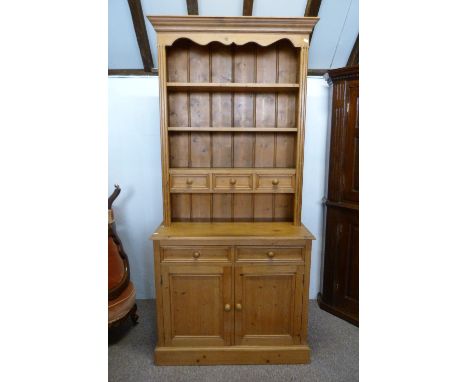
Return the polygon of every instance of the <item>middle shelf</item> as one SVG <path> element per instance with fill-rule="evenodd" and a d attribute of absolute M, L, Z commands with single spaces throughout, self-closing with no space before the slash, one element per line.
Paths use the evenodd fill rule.
<path fill-rule="evenodd" d="M 286 92 L 297 91 L 299 88 L 299 84 L 291 83 L 236 83 L 232 82 L 226 83 L 214 83 L 206 82 L 202 83 L 180 82 L 168 82 L 166 85 L 168 90 L 179 91 L 187 91 L 200 92 L 205 91 L 228 92 L 249 92 L 253 91 L 266 92 Z"/>

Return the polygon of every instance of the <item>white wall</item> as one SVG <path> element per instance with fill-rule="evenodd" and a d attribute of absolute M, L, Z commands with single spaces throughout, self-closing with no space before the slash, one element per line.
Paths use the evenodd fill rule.
<path fill-rule="evenodd" d="M 159 125 L 158 77 L 109 77 L 109 153 L 108 194 L 112 193 L 115 182 L 121 186 L 122 192 L 113 205 L 118 233 L 130 260 L 131 278 L 137 288 L 137 298 L 154 298 L 152 246 L 149 237 L 162 220 L 162 200 Z M 321 201 L 324 195 L 328 104 L 328 87 L 325 81 L 319 77 L 308 78 L 307 116 L 306 129 L 302 221 L 317 238 L 313 245 L 310 293 L 310 297 L 315 299 L 320 287 L 320 281 L 322 249 L 322 233 L 323 211 Z"/>

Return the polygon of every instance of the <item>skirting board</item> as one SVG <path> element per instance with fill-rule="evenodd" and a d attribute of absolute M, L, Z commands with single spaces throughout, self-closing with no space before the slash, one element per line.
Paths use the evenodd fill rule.
<path fill-rule="evenodd" d="M 298 345 L 294 346 L 237 346 L 204 348 L 200 347 L 183 348 L 167 347 L 157 347 L 155 350 L 155 364 L 160 365 L 229 365 L 280 364 L 305 364 L 310 363 L 310 348 L 306 345 Z"/>

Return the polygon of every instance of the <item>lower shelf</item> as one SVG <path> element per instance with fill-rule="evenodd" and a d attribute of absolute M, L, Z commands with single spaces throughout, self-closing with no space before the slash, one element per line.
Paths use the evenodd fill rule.
<path fill-rule="evenodd" d="M 299 345 L 295 346 L 240 346 L 218 347 L 192 347 L 188 348 L 174 347 L 156 347 L 154 355 L 156 365 L 221 365 L 232 364 L 237 365 L 270 364 L 305 364 L 310 363 L 310 348 L 306 345 Z"/>

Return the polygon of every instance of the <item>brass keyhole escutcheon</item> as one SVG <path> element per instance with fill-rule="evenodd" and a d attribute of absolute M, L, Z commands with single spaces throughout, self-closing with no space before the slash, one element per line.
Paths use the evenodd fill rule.
<path fill-rule="evenodd" d="M 236 179 L 232 178 L 230 180 L 230 184 L 233 185 L 237 184 L 236 183 Z"/>
<path fill-rule="evenodd" d="M 279 180 L 277 179 L 273 179 L 272 182 L 272 184 L 276 186 L 277 185 L 279 184 Z"/>
<path fill-rule="evenodd" d="M 268 257 L 273 258 L 275 255 L 276 254 L 272 251 L 269 251 L 267 254 Z"/>
<path fill-rule="evenodd" d="M 229 304 L 225 304 L 224 309 L 225 312 L 227 312 L 231 311 L 231 305 Z"/>
<path fill-rule="evenodd" d="M 192 185 L 193 181 L 192 179 L 187 179 L 186 181 L 187 185 Z"/>
<path fill-rule="evenodd" d="M 239 303 L 237 303 L 235 307 L 237 311 L 241 311 L 242 309 L 242 305 Z"/>
<path fill-rule="evenodd" d="M 200 256 L 200 252 L 197 251 L 193 253 L 193 257 L 195 258 L 199 258 Z"/>

